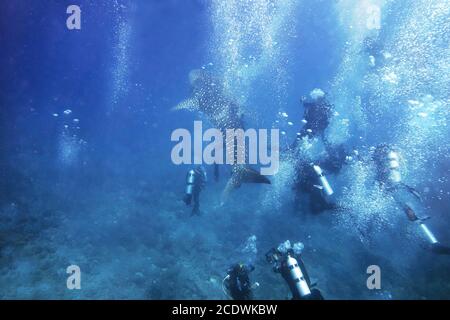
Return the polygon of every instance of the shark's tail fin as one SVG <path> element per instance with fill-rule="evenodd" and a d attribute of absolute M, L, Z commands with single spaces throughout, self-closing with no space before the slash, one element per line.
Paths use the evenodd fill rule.
<path fill-rule="evenodd" d="M 238 173 L 241 177 L 240 182 L 243 183 L 256 183 L 271 184 L 270 180 L 265 176 L 260 174 L 260 173 L 255 170 L 248 167 L 243 167 L 242 172 Z"/>
<path fill-rule="evenodd" d="M 232 171 L 233 173 L 226 186 L 222 194 L 221 199 L 221 205 L 225 204 L 227 200 L 230 193 L 235 189 L 240 187 L 244 183 L 256 183 L 271 184 L 270 180 L 265 176 L 261 174 L 255 170 L 245 166 L 242 166 L 237 169 Z"/>

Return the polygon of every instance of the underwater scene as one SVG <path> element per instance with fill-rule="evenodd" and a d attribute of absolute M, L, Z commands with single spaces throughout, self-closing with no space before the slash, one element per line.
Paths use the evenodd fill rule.
<path fill-rule="evenodd" d="M 58 1 L 4 0 L 0 4 L 0 299 L 22 299 L 267 300 L 310 299 L 340 300 L 450 300 L 450 0 L 88 0 Z"/>

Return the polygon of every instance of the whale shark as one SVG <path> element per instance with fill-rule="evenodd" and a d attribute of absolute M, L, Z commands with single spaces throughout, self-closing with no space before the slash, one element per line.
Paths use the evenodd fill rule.
<path fill-rule="evenodd" d="M 191 96 L 174 107 L 172 111 L 183 110 L 187 110 L 193 112 L 200 112 L 207 117 L 213 126 L 224 134 L 227 129 L 240 129 L 244 130 L 242 115 L 240 111 L 239 105 L 225 94 L 221 82 L 207 71 L 203 69 L 194 69 L 189 74 L 189 80 L 192 90 Z M 233 190 L 238 188 L 244 183 L 254 183 L 271 184 L 270 180 L 265 176 L 245 164 L 238 164 L 235 160 L 232 166 L 232 174 L 226 185 L 221 196 L 221 205 L 225 204 L 230 194 Z M 234 140 L 226 142 L 226 149 L 233 152 L 235 159 L 240 155 L 245 155 L 245 146 L 238 144 Z"/>

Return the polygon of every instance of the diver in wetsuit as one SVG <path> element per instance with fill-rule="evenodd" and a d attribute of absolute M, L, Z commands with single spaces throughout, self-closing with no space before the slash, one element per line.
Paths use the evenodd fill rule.
<path fill-rule="evenodd" d="M 227 275 L 222 283 L 225 285 L 224 290 L 227 296 L 231 297 L 234 300 L 250 300 L 253 298 L 252 289 L 253 287 L 250 280 L 249 274 L 254 270 L 254 266 L 250 264 L 235 264 L 230 267 L 227 272 Z"/>
<path fill-rule="evenodd" d="M 305 193 L 309 195 L 309 200 L 310 208 L 313 213 L 318 213 L 336 207 L 331 197 L 334 192 L 327 179 L 325 174 L 335 174 L 339 172 L 345 161 L 345 151 L 342 146 L 334 147 L 329 144 L 324 137 L 324 133 L 328 126 L 332 115 L 332 107 L 326 98 L 324 92 L 319 89 L 314 89 L 310 94 L 310 99 L 303 98 L 302 101 L 305 109 L 303 121 L 305 124 L 297 136 L 291 148 L 294 149 L 305 139 L 321 138 L 325 146 L 326 150 L 327 156 L 312 162 L 301 158 L 296 165 L 296 177 L 293 188 L 295 192 L 294 207 L 300 208 L 301 195 Z"/>
<path fill-rule="evenodd" d="M 346 161 L 346 152 L 342 146 L 339 146 L 335 148 L 328 148 L 328 153 L 326 157 L 311 163 L 300 159 L 296 167 L 296 178 L 294 182 L 293 190 L 295 191 L 294 202 L 294 207 L 298 209 L 301 205 L 301 198 L 302 194 L 307 194 L 309 197 L 309 207 L 312 212 L 317 214 L 327 210 L 331 210 L 337 208 L 333 198 L 334 191 L 326 176 L 329 174 L 338 174 Z"/>
<path fill-rule="evenodd" d="M 200 195 L 201 191 L 204 187 L 207 181 L 207 177 L 206 172 L 202 166 L 198 166 L 194 169 L 189 170 L 186 179 L 186 184 L 185 195 L 183 199 L 187 206 L 193 203 L 192 215 L 200 215 Z"/>
<path fill-rule="evenodd" d="M 290 242 L 286 241 L 278 246 L 278 248 L 272 248 L 266 255 L 266 259 L 273 267 L 273 271 L 280 274 L 287 283 L 292 294 L 292 300 L 324 300 L 320 290 L 311 287 L 313 287 L 305 266 L 301 258 L 299 250 L 296 250 L 296 245 L 293 247 L 290 246 Z"/>
<path fill-rule="evenodd" d="M 391 54 L 385 50 L 382 38 L 378 35 L 372 35 L 366 37 L 363 41 L 363 49 L 361 53 L 367 60 L 370 67 L 378 69 L 384 67 L 388 61 L 388 60 L 392 58 Z"/>
<path fill-rule="evenodd" d="M 300 141 L 306 137 L 310 138 L 319 137 L 325 142 L 324 133 L 330 122 L 330 119 L 332 115 L 332 106 L 327 100 L 323 91 L 319 89 L 314 89 L 310 94 L 310 99 L 303 97 L 302 99 L 302 103 L 304 107 L 304 113 L 302 123 L 303 121 L 304 125 L 300 132 L 298 133 L 295 141 L 293 147 L 296 147 Z"/>
<path fill-rule="evenodd" d="M 376 181 L 381 184 L 382 188 L 391 195 L 396 202 L 403 210 L 410 221 L 417 223 L 429 242 L 434 253 L 450 255 L 450 247 L 442 245 L 424 222 L 431 217 L 419 217 L 414 208 L 418 209 L 420 207 L 421 199 L 420 194 L 413 188 L 402 182 L 400 167 L 400 156 L 398 150 L 394 147 L 387 144 L 381 144 L 374 149 L 373 157 L 376 167 Z"/>

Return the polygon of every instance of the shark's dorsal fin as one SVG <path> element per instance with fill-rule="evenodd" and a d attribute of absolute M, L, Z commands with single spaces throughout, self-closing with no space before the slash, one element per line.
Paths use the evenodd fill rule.
<path fill-rule="evenodd" d="M 170 110 L 174 111 L 183 110 L 187 110 L 192 112 L 194 111 L 198 111 L 199 107 L 198 100 L 194 97 L 192 97 L 185 100 L 184 100 Z"/>

